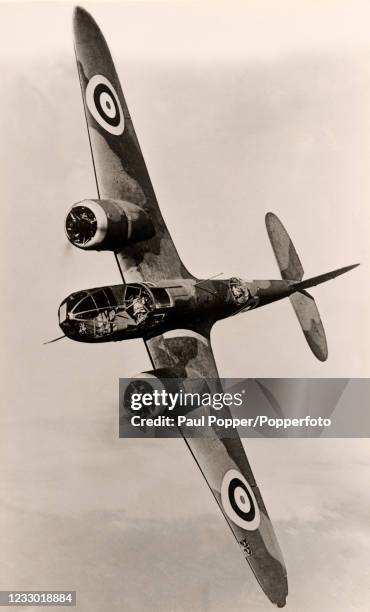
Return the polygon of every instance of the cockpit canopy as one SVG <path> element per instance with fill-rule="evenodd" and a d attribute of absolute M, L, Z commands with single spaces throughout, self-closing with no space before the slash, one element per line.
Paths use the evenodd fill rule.
<path fill-rule="evenodd" d="M 98 340 L 104 337 L 113 336 L 118 332 L 133 332 L 132 336 L 144 326 L 150 328 L 157 324 L 163 317 L 163 308 L 170 306 L 171 302 L 166 290 L 161 288 L 156 292 L 157 288 L 150 288 L 143 284 L 138 284 L 119 285 L 80 291 L 72 294 L 59 306 L 59 323 L 62 329 L 67 336 L 83 340 Z"/>
<path fill-rule="evenodd" d="M 89 319 L 93 318 L 103 310 L 117 307 L 117 299 L 110 287 L 109 287 L 88 291 L 83 291 L 70 295 L 70 305 L 69 314 L 77 319 Z"/>

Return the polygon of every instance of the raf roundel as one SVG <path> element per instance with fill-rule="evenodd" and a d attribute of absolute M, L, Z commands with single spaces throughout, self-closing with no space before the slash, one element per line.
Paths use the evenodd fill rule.
<path fill-rule="evenodd" d="M 110 134 L 118 136 L 122 134 L 124 130 L 124 116 L 117 92 L 113 86 L 107 78 L 101 75 L 95 75 L 88 82 L 86 90 L 86 100 L 87 106 L 90 112 L 99 125 Z"/>
<path fill-rule="evenodd" d="M 251 531 L 258 529 L 260 522 L 260 514 L 258 505 L 251 487 L 242 474 L 238 470 L 231 469 L 224 475 L 221 487 L 221 500 L 223 508 L 226 514 L 231 521 L 238 526 L 244 529 Z"/>

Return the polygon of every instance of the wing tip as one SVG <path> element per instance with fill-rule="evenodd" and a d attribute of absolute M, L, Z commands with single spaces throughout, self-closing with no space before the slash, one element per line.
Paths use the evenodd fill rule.
<path fill-rule="evenodd" d="M 277 607 L 280 608 L 286 607 L 285 606 L 287 602 L 287 598 L 289 590 L 288 589 L 288 582 L 286 574 L 285 573 L 284 579 L 282 582 L 282 588 L 280 593 L 280 597 L 276 598 L 275 602 Z"/>
<path fill-rule="evenodd" d="M 269 600 L 279 608 L 282 608 L 286 606 L 288 593 L 288 583 L 286 573 L 283 578 L 276 583 L 273 593 L 267 591 L 263 589 Z"/>
<path fill-rule="evenodd" d="M 77 4 L 74 8 L 73 13 L 73 19 L 74 23 L 78 22 L 81 18 L 88 16 L 91 18 L 91 16 L 89 12 L 85 9 L 82 7 L 78 5 Z"/>
<path fill-rule="evenodd" d="M 79 33 L 92 28 L 100 31 L 99 27 L 95 20 L 89 12 L 84 8 L 78 5 L 75 5 L 73 13 L 73 25 L 75 36 L 78 36 Z"/>

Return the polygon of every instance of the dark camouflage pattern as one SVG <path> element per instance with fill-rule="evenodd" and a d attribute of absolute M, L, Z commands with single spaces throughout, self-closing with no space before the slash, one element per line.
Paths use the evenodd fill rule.
<path fill-rule="evenodd" d="M 306 339 L 314 355 L 321 361 L 325 361 L 328 356 L 328 351 L 326 337 L 317 306 L 313 297 L 308 292 L 296 292 L 289 297 L 290 301 L 297 316 Z"/>
<path fill-rule="evenodd" d="M 192 279 L 180 260 L 161 215 L 121 88 L 107 45 L 98 27 L 86 11 L 77 8 L 74 22 L 76 54 L 97 181 L 99 197 L 126 200 L 143 207 L 152 219 L 156 234 L 151 240 L 131 246 L 117 257 L 125 278 L 130 282 L 147 280 L 153 282 L 169 279 Z M 252 487 L 260 510 L 261 520 L 259 530 L 247 532 L 234 524 L 225 516 L 241 548 L 263 589 L 271 600 L 279 605 L 284 605 L 287 592 L 286 573 L 280 550 L 264 505 L 240 440 L 220 440 L 215 429 L 211 439 L 188 440 L 187 443 L 223 512 L 220 489 L 223 476 L 231 468 L 237 469 L 245 476 Z M 214 317 L 195 317 L 195 330 L 177 330 L 174 336 L 168 337 L 169 332 L 147 339 L 146 343 L 154 368 L 174 367 L 191 377 L 218 377 L 217 370 L 209 340 L 209 333 Z M 125 127 L 122 135 L 116 137 L 103 129 L 89 112 L 86 102 L 85 93 L 88 81 L 96 74 L 101 74 L 108 78 L 118 94 L 125 117 Z M 193 284 L 193 306 L 208 303 L 214 307 L 219 303 L 218 319 L 230 313 L 222 310 L 222 302 L 236 312 L 241 304 L 235 304 L 230 293 L 228 281 L 205 281 L 200 288 Z"/>
<path fill-rule="evenodd" d="M 298 281 L 302 279 L 304 272 L 302 265 L 294 246 L 288 234 L 283 225 L 276 215 L 270 212 L 268 212 L 265 218 L 266 227 L 275 256 L 283 279 Z"/>
<path fill-rule="evenodd" d="M 285 605 L 288 589 L 286 569 L 280 548 L 264 503 L 240 439 L 224 439 L 216 427 L 201 432 L 203 437 L 183 438 L 197 463 L 229 526 L 262 589 L 271 601 L 281 607 Z M 187 330 L 181 330 L 179 336 L 169 337 L 165 334 L 159 338 L 153 338 L 146 343 L 154 368 L 171 367 L 175 368 L 183 367 L 182 374 L 194 379 L 196 376 L 218 379 L 218 374 L 210 342 L 209 336 L 197 336 Z M 245 476 L 252 489 L 259 508 L 261 518 L 259 528 L 255 530 L 243 529 L 232 521 L 225 510 L 221 498 L 221 485 L 225 474 L 233 468 Z M 203 407 L 192 411 L 192 418 L 210 414 L 210 407 Z M 225 405 L 219 413 L 220 418 L 230 418 L 230 411 Z M 218 388 L 211 390 L 215 392 L 222 390 L 219 382 Z"/>
<path fill-rule="evenodd" d="M 102 314 L 97 306 L 87 314 L 91 330 L 90 338 L 86 333 L 86 324 L 83 336 L 74 332 L 73 339 L 86 342 L 111 341 L 134 337 L 143 337 L 156 374 L 165 371 L 166 376 L 217 379 L 215 391 L 222 390 L 210 342 L 211 328 L 217 320 L 256 308 L 286 297 L 290 298 L 311 349 L 320 360 L 326 358 L 327 350 L 325 336 L 315 303 L 305 289 L 348 270 L 344 269 L 303 282 L 303 268 L 288 234 L 276 216 L 268 212 L 266 226 L 283 280 L 246 281 L 235 277 L 227 280 L 198 280 L 187 271 L 180 259 L 162 217 L 107 44 L 95 21 L 85 10 L 77 7 L 74 18 L 75 48 L 99 199 L 128 202 L 144 209 L 153 224 L 154 237 L 127 246 L 117 254 L 117 262 L 126 284 L 114 289 L 117 295 L 122 292 L 122 301 L 111 302 L 105 327 L 99 322 Z M 215 426 L 202 437 L 185 440 L 259 583 L 269 599 L 280 607 L 285 605 L 288 590 L 285 565 L 267 512 L 240 439 L 225 439 Z M 125 302 L 126 290 L 134 284 L 153 297 L 148 316 L 127 330 L 117 320 L 117 316 L 127 316 L 131 309 Z M 62 303 L 64 333 L 69 334 L 68 304 L 73 302 L 73 294 Z M 154 294 L 160 290 L 168 292 L 170 308 L 157 303 Z M 87 298 L 96 298 L 99 293 L 96 288 L 85 292 Z M 225 406 L 219 416 L 231 416 Z M 206 415 L 208 408 L 201 407 L 197 411 Z M 104 296 L 110 288 L 101 288 Z"/>
<path fill-rule="evenodd" d="M 147 280 L 153 281 L 171 278 L 192 278 L 190 274 L 181 262 L 165 224 L 158 205 L 154 191 L 120 84 L 107 44 L 99 28 L 88 12 L 78 7 L 75 11 L 74 22 L 75 50 L 96 177 L 99 198 L 128 201 L 143 208 L 152 220 L 156 236 L 144 243 L 137 243 L 127 248 L 118 255 L 119 263 L 128 282 Z M 89 80 L 96 75 L 102 75 L 107 78 L 117 93 L 124 115 L 124 129 L 121 135 L 112 134 L 99 124 L 89 111 L 86 100 L 86 88 Z"/>
<path fill-rule="evenodd" d="M 293 286 L 295 291 L 289 298 L 306 339 L 314 355 L 321 361 L 325 361 L 328 356 L 328 350 L 325 332 L 315 300 L 305 289 L 327 281 L 350 270 L 357 266 L 349 266 L 302 282 L 304 270 L 291 238 L 277 216 L 270 212 L 265 216 L 266 227 L 282 278 L 287 281 L 296 282 Z"/>

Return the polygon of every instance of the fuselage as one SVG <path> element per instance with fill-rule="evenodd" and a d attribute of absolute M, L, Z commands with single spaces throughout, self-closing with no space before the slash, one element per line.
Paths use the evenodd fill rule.
<path fill-rule="evenodd" d="M 64 334 L 73 340 L 90 343 L 116 341 L 139 337 L 148 338 L 172 329 L 181 328 L 198 328 L 203 323 L 213 325 L 216 321 L 238 313 L 253 309 L 290 295 L 294 289 L 294 283 L 282 280 L 246 281 L 234 277 L 226 280 L 210 280 L 178 279 L 153 283 L 143 282 L 124 284 L 88 289 L 70 294 L 59 306 L 59 323 Z"/>

